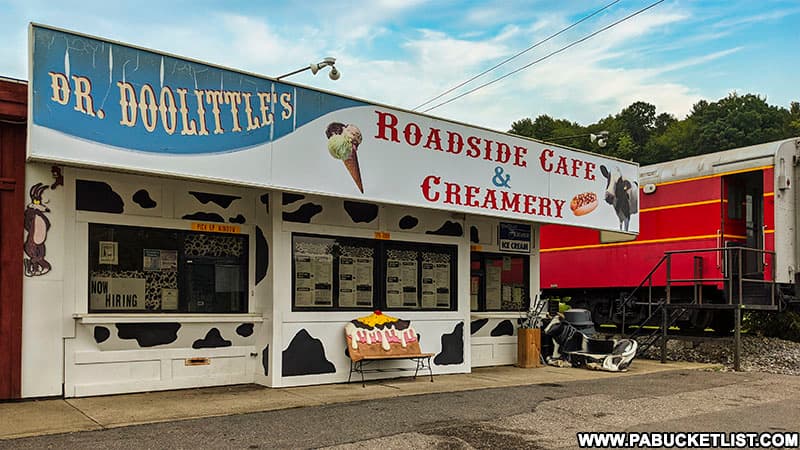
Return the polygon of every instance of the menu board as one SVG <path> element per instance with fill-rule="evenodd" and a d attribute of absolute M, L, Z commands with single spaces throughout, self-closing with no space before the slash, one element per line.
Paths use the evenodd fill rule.
<path fill-rule="evenodd" d="M 450 264 L 447 262 L 422 262 L 422 308 L 449 308 L 450 304 Z"/>
<path fill-rule="evenodd" d="M 373 258 L 364 257 L 358 258 L 346 256 L 341 256 L 339 260 L 339 306 L 344 307 L 373 307 Z"/>
<path fill-rule="evenodd" d="M 470 304 L 471 310 L 477 310 L 479 306 L 479 292 L 481 284 L 479 276 L 472 276 L 470 286 Z"/>
<path fill-rule="evenodd" d="M 502 266 L 494 265 L 488 265 L 486 268 L 486 308 L 489 310 L 495 310 L 500 309 L 501 305 Z"/>
<path fill-rule="evenodd" d="M 418 264 L 416 260 L 406 259 L 389 259 L 387 262 L 386 283 L 387 299 L 387 306 L 392 307 L 418 307 L 418 285 L 417 270 Z"/>
<path fill-rule="evenodd" d="M 331 255 L 295 255 L 295 304 L 298 306 L 333 306 L 332 285 L 332 273 L 333 271 Z"/>

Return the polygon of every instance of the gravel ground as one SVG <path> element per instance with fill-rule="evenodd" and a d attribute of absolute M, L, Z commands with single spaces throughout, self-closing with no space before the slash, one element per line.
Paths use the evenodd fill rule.
<path fill-rule="evenodd" d="M 781 339 L 744 335 L 742 339 L 742 355 L 741 366 L 744 371 L 761 372 L 790 375 L 800 375 L 800 343 Z M 733 371 L 734 345 L 732 339 L 716 339 L 703 341 L 674 340 L 668 341 L 667 356 L 668 361 L 682 361 L 723 364 L 723 371 Z M 651 359 L 660 359 L 660 348 L 657 343 L 644 354 L 639 356 Z"/>

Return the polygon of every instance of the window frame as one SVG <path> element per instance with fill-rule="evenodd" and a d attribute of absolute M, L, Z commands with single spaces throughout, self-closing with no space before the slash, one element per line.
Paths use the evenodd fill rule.
<path fill-rule="evenodd" d="M 478 308 L 473 310 L 470 304 L 470 313 L 512 313 L 525 312 L 529 307 L 531 299 L 530 298 L 531 281 L 530 272 L 530 254 L 489 252 L 480 252 L 472 251 L 470 254 L 470 281 L 474 277 L 479 277 Z M 518 258 L 523 258 L 523 271 L 524 289 L 521 309 L 517 310 L 488 309 L 486 302 L 486 261 L 492 259 L 505 258 L 503 257 Z M 479 261 L 479 268 L 475 270 L 472 269 L 472 264 L 475 260 Z M 502 281 L 501 283 L 501 293 L 502 291 Z"/>
<path fill-rule="evenodd" d="M 291 247 L 291 312 L 322 312 L 359 311 L 363 312 L 376 310 L 389 311 L 404 311 L 445 312 L 456 311 L 458 307 L 458 291 L 457 287 L 458 271 L 458 245 L 454 244 L 374 239 L 372 238 L 302 232 L 292 232 L 290 237 Z M 297 306 L 296 297 L 296 242 L 298 238 L 315 238 L 341 240 L 345 242 L 360 242 L 373 249 L 373 302 L 372 306 L 341 307 L 339 300 L 339 255 L 333 254 L 332 275 L 332 299 L 331 306 Z M 420 307 L 387 307 L 387 249 L 408 250 L 414 250 L 418 251 L 417 264 L 417 303 Z M 450 299 L 448 307 L 424 308 L 422 301 L 422 261 L 421 256 L 426 250 L 450 254 Z"/>
<path fill-rule="evenodd" d="M 250 292 L 252 279 L 251 242 L 249 233 L 219 233 L 199 231 L 183 228 L 160 225 L 156 226 L 89 220 L 85 222 L 87 237 L 85 245 L 87 250 L 86 273 L 87 286 L 86 293 L 86 310 L 89 315 L 106 315 L 110 314 L 133 315 L 139 314 L 150 315 L 169 315 L 178 316 L 190 314 L 195 315 L 232 315 L 249 314 L 250 308 Z M 173 233 L 177 235 L 176 251 L 177 255 L 175 281 L 178 293 L 178 309 L 172 310 L 162 310 L 163 303 L 156 309 L 92 309 L 91 298 L 91 286 L 92 272 L 101 270 L 94 256 L 93 246 L 98 246 L 101 240 L 93 240 L 93 227 L 101 228 L 105 230 L 112 229 L 143 230 L 149 232 L 158 232 Z M 219 257 L 215 262 L 215 276 L 217 263 L 229 264 L 233 259 L 237 260 L 240 273 L 239 282 L 242 288 L 239 300 L 242 310 L 230 311 L 190 311 L 191 300 L 187 297 L 189 293 L 186 287 L 188 274 L 186 270 L 187 259 L 197 258 L 209 261 L 215 258 L 207 256 L 187 256 L 185 249 L 185 237 L 191 235 L 228 236 L 241 239 L 243 247 L 241 257 Z M 143 260 L 145 250 L 152 250 L 159 249 L 157 245 L 149 245 L 146 241 L 141 247 Z M 143 262 L 141 271 L 145 272 Z"/>

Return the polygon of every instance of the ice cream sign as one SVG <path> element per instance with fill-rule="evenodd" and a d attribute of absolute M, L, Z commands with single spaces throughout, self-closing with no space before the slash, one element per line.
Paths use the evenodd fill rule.
<path fill-rule="evenodd" d="M 32 159 L 119 169 L 350 198 L 358 200 L 440 209 L 521 220 L 569 224 L 616 231 L 638 232 L 638 214 L 621 218 L 611 181 L 625 180 L 629 192 L 636 192 L 637 165 L 555 146 L 281 82 L 267 78 L 43 26 L 31 26 L 29 155 Z"/>

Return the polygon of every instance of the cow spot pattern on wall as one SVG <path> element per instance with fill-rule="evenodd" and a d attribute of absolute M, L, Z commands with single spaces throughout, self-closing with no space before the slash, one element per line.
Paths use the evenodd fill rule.
<path fill-rule="evenodd" d="M 262 194 L 259 198 L 261 203 L 265 205 L 267 209 L 267 212 L 269 212 L 269 193 L 264 193 L 266 194 Z"/>
<path fill-rule="evenodd" d="M 264 375 L 268 377 L 269 359 L 268 357 L 269 353 L 269 345 L 266 345 L 262 352 L 262 366 L 264 370 Z"/>
<path fill-rule="evenodd" d="M 211 202 L 216 204 L 224 209 L 228 208 L 232 202 L 242 197 L 229 195 L 221 194 L 199 192 L 193 191 L 189 191 L 189 193 L 197 199 L 200 203 L 205 204 Z"/>
<path fill-rule="evenodd" d="M 244 337 L 248 337 L 252 335 L 254 330 L 254 324 L 252 323 L 244 323 L 239 325 L 236 329 L 236 333 L 240 336 Z"/>
<path fill-rule="evenodd" d="M 434 359 L 434 363 L 438 365 L 443 365 L 462 364 L 464 360 L 464 347 L 463 332 L 464 322 L 459 322 L 452 333 L 442 335 L 441 339 L 442 347 L 442 351 Z"/>
<path fill-rule="evenodd" d="M 256 226 L 256 262 L 255 260 L 256 266 L 255 268 L 256 274 L 255 285 L 259 284 L 265 277 L 268 271 L 269 259 L 269 250 L 268 243 L 264 234 L 260 227 Z"/>
<path fill-rule="evenodd" d="M 492 337 L 503 336 L 513 336 L 514 332 L 514 326 L 510 320 L 503 320 L 492 330 L 490 334 Z"/>
<path fill-rule="evenodd" d="M 181 323 L 116 323 L 119 339 L 135 339 L 140 347 L 150 347 L 172 343 L 177 340 L 177 333 L 181 326 Z"/>
<path fill-rule="evenodd" d="M 228 347 L 232 345 L 231 341 L 223 339 L 220 332 L 216 327 L 209 329 L 205 337 L 205 338 L 194 341 L 192 348 L 196 349 L 207 348 Z"/>
<path fill-rule="evenodd" d="M 132 200 L 142 208 L 145 209 L 149 209 L 156 208 L 157 204 L 150 196 L 148 191 L 144 189 L 140 189 L 133 195 Z"/>
<path fill-rule="evenodd" d="M 94 338 L 97 344 L 104 342 L 110 337 L 110 330 L 103 326 L 95 326 L 93 332 L 94 330 Z"/>
<path fill-rule="evenodd" d="M 408 215 L 402 217 L 399 223 L 399 229 L 405 230 L 412 229 L 418 225 L 419 221 L 416 217 Z"/>
<path fill-rule="evenodd" d="M 310 223 L 312 218 L 323 210 L 322 206 L 312 203 L 307 203 L 302 205 L 299 209 L 291 213 L 287 212 L 283 212 L 283 220 L 285 221 L 301 223 Z"/>
<path fill-rule="evenodd" d="M 104 182 L 77 179 L 76 182 L 76 210 L 121 214 L 124 209 L 124 202 L 121 196 L 114 191 L 110 185 Z"/>
<path fill-rule="evenodd" d="M 282 196 L 282 205 L 288 205 L 301 200 L 305 198 L 305 196 L 300 194 L 287 193 L 283 193 Z"/>
<path fill-rule="evenodd" d="M 282 374 L 284 377 L 293 376 L 329 373 L 335 373 L 335 366 L 326 358 L 324 346 L 320 340 L 312 337 L 305 329 L 301 329 L 294 337 L 287 348 L 282 353 Z"/>
<path fill-rule="evenodd" d="M 426 234 L 435 235 L 448 236 L 452 236 L 457 237 L 463 235 L 463 228 L 461 224 L 456 222 L 450 221 L 446 221 L 440 228 L 434 231 L 427 231 Z"/>
<path fill-rule="evenodd" d="M 231 223 L 241 224 L 244 224 L 246 221 L 245 217 L 241 214 L 239 214 L 235 217 L 232 217 L 227 220 Z"/>
<path fill-rule="evenodd" d="M 476 244 L 480 242 L 479 233 L 479 229 L 475 226 L 471 226 L 470 229 L 470 240 L 471 242 Z"/>
<path fill-rule="evenodd" d="M 477 332 L 484 326 L 488 323 L 489 319 L 485 318 L 481 319 L 471 321 L 471 335 L 473 335 Z"/>
<path fill-rule="evenodd" d="M 354 223 L 368 223 L 373 221 L 377 218 L 379 210 L 378 205 L 368 203 L 349 201 L 344 201 L 344 208 Z"/>
<path fill-rule="evenodd" d="M 194 220 L 210 222 L 217 222 L 224 223 L 225 221 L 222 216 L 216 213 L 198 212 L 191 214 L 187 214 L 182 217 L 182 219 L 187 220 Z"/>

